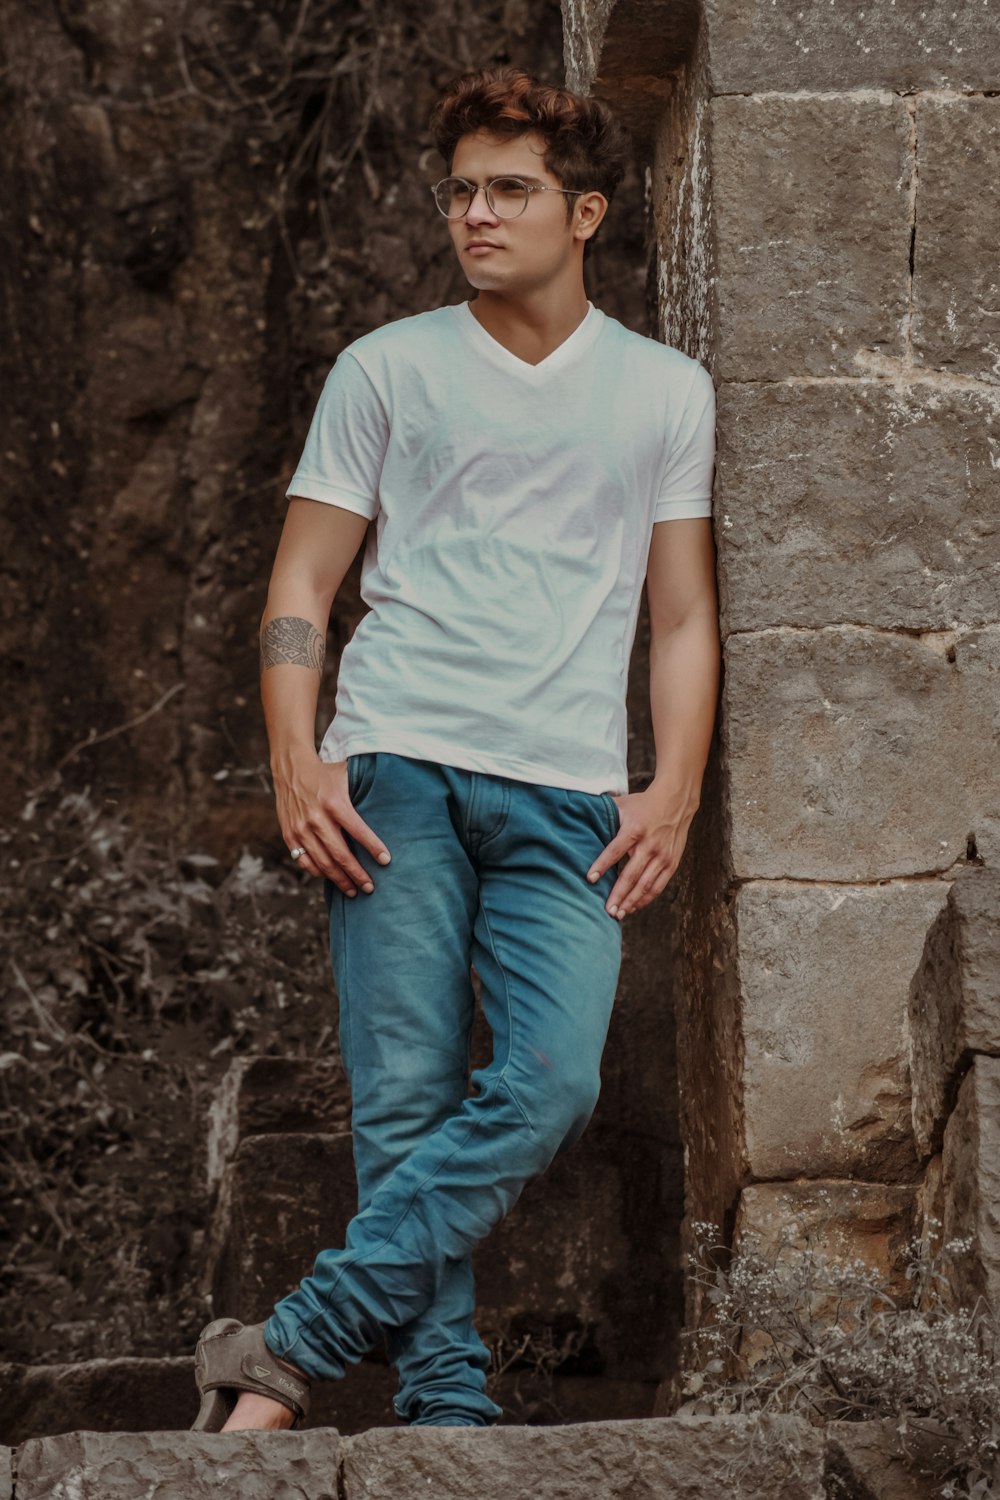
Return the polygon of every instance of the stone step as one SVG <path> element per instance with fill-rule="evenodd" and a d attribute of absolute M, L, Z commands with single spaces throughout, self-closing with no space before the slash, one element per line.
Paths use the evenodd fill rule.
<path fill-rule="evenodd" d="M 0 1500 L 246 1500 L 409 1500 L 429 1494 L 436 1500 L 521 1500 L 590 1500 L 600 1495 L 626 1500 L 719 1500 L 721 1494 L 747 1500 L 833 1500 L 863 1494 L 877 1500 L 931 1500 L 938 1491 L 903 1465 L 890 1423 L 832 1423 L 824 1430 L 790 1414 L 763 1418 L 758 1427 L 745 1417 L 683 1414 L 668 1418 L 590 1423 L 553 1428 L 378 1428 L 351 1438 L 330 1429 L 276 1433 L 200 1434 L 169 1432 L 138 1434 L 75 1432 L 28 1441 L 16 1451 L 14 1488 L 2 1480 L 10 1450 L 0 1450 Z"/>
<path fill-rule="evenodd" d="M 512 1211 L 473 1252 L 477 1295 L 476 1327 L 485 1341 L 507 1350 L 529 1335 L 535 1350 L 564 1345 L 572 1362 L 565 1374 L 600 1374 L 617 1381 L 656 1381 L 667 1363 L 659 1304 L 669 1288 L 669 1271 L 658 1263 L 659 1299 L 654 1278 L 629 1277 L 620 1269 L 631 1264 L 627 1225 L 642 1225 L 651 1244 L 658 1231 L 645 1206 L 630 1199 L 619 1138 L 594 1128 L 587 1137 L 527 1186 Z M 350 1133 L 297 1132 L 256 1134 L 243 1139 L 223 1170 L 209 1254 L 211 1304 L 216 1316 L 231 1316 L 247 1323 L 260 1322 L 311 1268 L 321 1246 L 342 1245 L 357 1195 Z"/>
<path fill-rule="evenodd" d="M 503 1357 L 529 1335 L 534 1356 L 564 1347 L 571 1359 L 563 1373 L 640 1384 L 658 1380 L 675 1361 L 676 1326 L 685 1297 L 674 1243 L 664 1234 L 661 1181 L 666 1168 L 661 1144 L 593 1122 L 582 1140 L 527 1186 L 514 1208 L 474 1251 L 478 1332 Z M 309 1270 L 320 1247 L 340 1245 L 357 1206 L 348 1084 L 339 1060 L 251 1056 L 233 1062 L 212 1104 L 208 1148 L 208 1180 L 215 1202 L 203 1289 L 215 1314 L 259 1323 Z M 640 1417 L 649 1410 L 642 1404 L 614 1415 Z M 489 1060 L 489 1033 L 477 1039 Z"/>
<path fill-rule="evenodd" d="M 128 1500 L 140 1495 L 151 1500 L 216 1500 L 221 1493 L 247 1500 L 357 1500 L 408 1500 L 418 1494 L 432 1494 L 438 1500 L 467 1495 L 554 1497 L 616 1493 L 649 1500 L 715 1500 L 723 1485 L 725 1460 L 734 1456 L 740 1440 L 732 1419 L 716 1419 L 687 1430 L 675 1422 L 595 1424 L 587 1428 L 490 1430 L 375 1430 L 355 1438 L 343 1438 L 330 1429 L 304 1433 L 209 1435 L 186 1434 L 100 1435 L 83 1432 L 29 1442 L 18 1451 L 16 1500 L 54 1500 L 55 1496 Z M 822 1459 L 820 1439 L 803 1430 L 795 1469 L 782 1474 L 766 1454 L 750 1493 L 775 1500 L 820 1500 Z"/>
<path fill-rule="evenodd" d="M 0 1443 L 13 1447 L 43 1435 L 52 1436 L 81 1430 L 116 1434 L 189 1429 L 199 1406 L 192 1356 L 159 1359 L 123 1357 L 59 1365 L 0 1364 Z M 503 1423 L 549 1425 L 652 1416 L 657 1382 L 617 1381 L 601 1376 L 558 1375 L 527 1366 L 509 1369 L 492 1382 L 491 1393 L 504 1409 Z M 347 1435 L 398 1425 L 391 1402 L 398 1386 L 395 1374 L 384 1361 L 366 1358 L 349 1369 L 346 1380 L 316 1383 L 307 1428 L 334 1428 Z"/>
<path fill-rule="evenodd" d="M 262 1055 L 252 1055 L 236 1059 L 227 1070 L 209 1110 L 207 1150 L 207 1178 L 210 1191 L 218 1190 L 226 1167 L 242 1141 L 254 1135 L 299 1133 L 337 1133 L 350 1128 L 350 1092 L 340 1059 L 309 1059 Z"/>

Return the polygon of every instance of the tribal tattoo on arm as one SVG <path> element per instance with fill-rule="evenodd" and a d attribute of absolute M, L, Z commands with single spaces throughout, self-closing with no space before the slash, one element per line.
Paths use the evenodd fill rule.
<path fill-rule="evenodd" d="M 324 637 L 309 620 L 301 617 L 278 617 L 268 621 L 261 631 L 260 640 L 260 672 L 279 664 L 295 664 L 322 672 L 326 649 L 326 642 Z"/>

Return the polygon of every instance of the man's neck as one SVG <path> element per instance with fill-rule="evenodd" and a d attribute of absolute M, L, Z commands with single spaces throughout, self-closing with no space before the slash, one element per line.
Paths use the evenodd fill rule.
<path fill-rule="evenodd" d="M 581 284 L 561 295 L 549 289 L 535 298 L 513 300 L 498 293 L 481 291 L 470 305 L 471 310 L 483 328 L 512 354 L 530 364 L 538 364 L 570 337 L 588 313 L 588 298 Z"/>

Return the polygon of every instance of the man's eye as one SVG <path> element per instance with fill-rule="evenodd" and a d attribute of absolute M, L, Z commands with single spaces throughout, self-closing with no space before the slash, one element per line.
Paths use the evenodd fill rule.
<path fill-rule="evenodd" d="M 518 198 L 524 194 L 525 186 L 518 178 L 499 178 L 492 181 L 492 194 L 504 197 Z"/>

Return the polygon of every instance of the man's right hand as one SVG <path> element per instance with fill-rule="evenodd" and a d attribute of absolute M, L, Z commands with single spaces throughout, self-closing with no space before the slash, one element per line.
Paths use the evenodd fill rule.
<path fill-rule="evenodd" d="M 313 752 L 288 761 L 280 768 L 273 768 L 277 813 L 283 837 L 289 849 L 303 849 L 296 863 L 310 875 L 328 877 L 346 896 L 353 897 L 359 888 L 368 895 L 375 889 L 370 876 L 352 852 L 344 836 L 346 832 L 384 865 L 390 861 L 389 851 L 378 836 L 353 808 L 348 789 L 347 761 L 324 762 Z"/>

